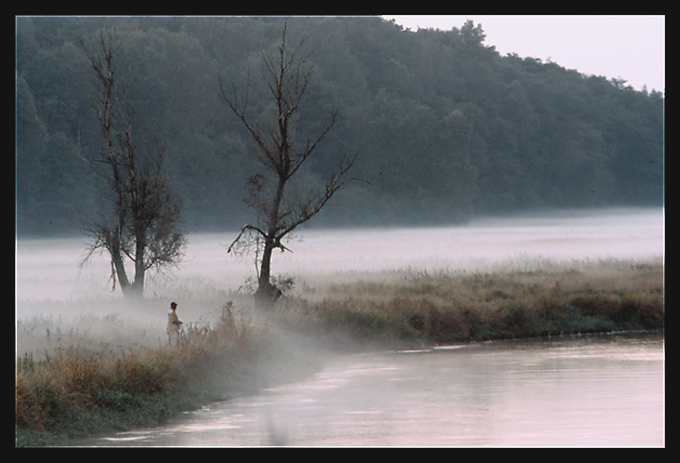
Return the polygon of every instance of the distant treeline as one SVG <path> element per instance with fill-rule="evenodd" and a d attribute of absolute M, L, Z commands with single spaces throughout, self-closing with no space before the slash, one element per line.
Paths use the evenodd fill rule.
<path fill-rule="evenodd" d="M 136 133 L 165 146 L 171 182 L 184 205 L 184 221 L 189 231 L 237 230 L 251 214 L 243 202 L 245 180 L 256 170 L 251 141 L 218 95 L 220 81 L 243 92 L 250 81 L 250 105 L 264 114 L 270 104 L 261 53 L 272 54 L 280 42 L 282 26 L 286 20 L 291 48 L 304 40 L 302 51 L 315 66 L 301 111 L 311 135 L 335 112 L 337 124 L 318 150 L 319 155 L 303 174 L 307 182 L 321 182 L 343 153 L 359 153 L 348 185 L 313 222 L 322 225 L 449 224 L 464 221 L 473 215 L 546 208 L 660 205 L 663 201 L 664 94 L 634 90 L 623 81 L 585 75 L 550 61 L 500 54 L 485 39 L 482 27 L 469 22 L 459 29 L 411 31 L 379 18 L 108 17 L 17 17 L 16 22 L 16 182 L 18 235 L 42 235 L 74 232 L 78 218 L 96 215 L 102 182 L 90 163 L 101 143 L 99 127 L 92 108 L 93 81 L 77 39 L 92 40 L 103 28 L 114 27 L 122 45 L 119 62 L 132 93 Z M 298 134 L 299 143 L 306 141 L 305 133 Z"/>

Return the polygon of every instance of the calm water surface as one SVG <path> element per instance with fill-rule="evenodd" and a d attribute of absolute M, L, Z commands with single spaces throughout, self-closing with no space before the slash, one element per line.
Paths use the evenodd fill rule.
<path fill-rule="evenodd" d="M 664 446 L 665 442 L 664 344 L 661 336 L 636 337 L 606 336 L 600 337 L 568 338 L 537 342 L 499 342 L 408 351 L 341 356 L 330 362 L 324 370 L 308 380 L 265 390 L 254 396 L 245 396 L 214 404 L 182 416 L 163 427 L 124 433 L 86 441 L 82 445 L 109 446 L 477 446 Z"/>

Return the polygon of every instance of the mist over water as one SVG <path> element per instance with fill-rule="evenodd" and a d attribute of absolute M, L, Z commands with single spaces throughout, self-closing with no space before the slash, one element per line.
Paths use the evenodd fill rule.
<path fill-rule="evenodd" d="M 420 269 L 439 269 L 463 271 L 514 270 L 539 266 L 548 261 L 557 263 L 577 260 L 626 259 L 646 259 L 663 255 L 663 218 L 661 210 L 634 210 L 622 209 L 605 211 L 577 211 L 540 217 L 508 218 L 503 219 L 481 218 L 459 227 L 350 230 L 327 234 L 324 230 L 304 233 L 302 244 L 290 243 L 294 253 L 281 255 L 277 261 L 282 271 L 306 274 L 346 271 L 373 272 L 407 268 Z"/>
<path fill-rule="evenodd" d="M 397 277 L 409 272 L 466 272 L 547 270 L 561 266 L 569 267 L 609 260 L 661 261 L 664 255 L 664 209 L 621 208 L 602 210 L 575 210 L 507 218 L 478 218 L 463 226 L 430 228 L 422 227 L 351 229 L 304 229 L 294 234 L 285 244 L 292 252 L 275 252 L 272 262 L 273 273 L 295 277 L 295 291 L 326 283 Z M 183 263 L 164 276 L 148 278 L 143 307 L 134 307 L 123 299 L 119 289 L 112 290 L 110 262 L 105 255 L 94 255 L 84 266 L 80 265 L 86 249 L 86 238 L 23 240 L 16 241 L 16 314 L 18 319 L 42 313 L 62 317 L 116 313 L 165 322 L 163 318 L 170 302 L 178 301 L 183 318 L 193 321 L 216 314 L 227 298 L 234 298 L 246 280 L 256 275 L 253 256 L 237 257 L 226 253 L 226 248 L 238 232 L 188 235 L 189 243 Z"/>
<path fill-rule="evenodd" d="M 209 407 L 161 429 L 111 436 L 84 445 L 603 445 L 662 445 L 664 424 L 663 341 L 658 339 L 638 344 L 556 345 L 527 348 L 490 349 L 417 353 L 422 357 L 378 356 L 340 358 L 310 381 L 269 390 L 254 398 L 235 399 Z M 464 272 L 557 270 L 610 261 L 661 262 L 664 258 L 664 209 L 621 209 L 574 211 L 507 218 L 478 218 L 463 226 L 350 229 L 304 229 L 284 244 L 294 252 L 273 254 L 273 273 L 295 277 L 295 292 L 326 284 L 397 278 L 420 272 Z M 85 238 L 26 240 L 16 241 L 16 324 L 35 317 L 74 324 L 107 346 L 165 345 L 166 312 L 171 301 L 178 301 L 180 318 L 188 323 L 215 320 L 226 300 L 233 299 L 242 311 L 249 311 L 250 298 L 238 290 L 255 272 L 252 256 L 244 260 L 224 252 L 237 233 L 192 234 L 183 264 L 165 276 L 149 279 L 143 303 L 126 302 L 118 288 L 111 290 L 110 264 L 105 255 L 94 256 L 85 266 L 79 266 L 86 249 Z M 17 329 L 17 354 L 36 347 L 25 344 Z M 111 321 L 100 323 L 84 328 L 88 316 Z"/>

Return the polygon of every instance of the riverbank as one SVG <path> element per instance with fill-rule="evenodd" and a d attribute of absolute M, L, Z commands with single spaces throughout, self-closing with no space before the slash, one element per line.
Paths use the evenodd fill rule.
<path fill-rule="evenodd" d="M 183 411 L 236 394 L 248 394 L 270 385 L 302 378 L 320 369 L 320 350 L 384 348 L 473 342 L 484 340 L 619 331 L 664 330 L 664 274 L 662 265 L 614 261 L 565 269 L 466 274 L 453 272 L 404 272 L 387 280 L 359 279 L 302 289 L 281 301 L 274 312 L 247 320 L 221 319 L 213 323 L 189 329 L 181 347 L 128 346 L 115 351 L 92 347 L 82 339 L 45 352 L 39 359 L 31 353 L 16 352 L 16 442 L 18 446 L 56 445 L 70 438 L 155 425 Z"/>
<path fill-rule="evenodd" d="M 281 325 L 304 326 L 306 332 L 342 343 L 344 338 L 353 344 L 395 343 L 424 345 L 571 334 L 621 331 L 662 330 L 664 326 L 664 269 L 661 263 L 642 264 L 625 261 L 606 261 L 551 270 L 501 271 L 492 273 L 422 272 L 409 272 L 385 282 L 371 281 L 332 285 L 301 298 L 288 301 L 285 310 L 279 310 Z"/>
<path fill-rule="evenodd" d="M 303 355 L 303 350 L 282 339 L 269 329 L 230 319 L 220 319 L 215 324 L 186 329 L 180 345 L 152 347 L 129 346 L 116 350 L 96 348 L 97 342 L 88 343 L 81 338 L 70 345 L 62 343 L 53 349 L 44 351 L 39 359 L 30 352 L 16 358 L 16 446 L 46 446 L 67 444 L 71 439 L 161 424 L 181 412 L 196 409 L 205 404 L 242 394 L 251 394 L 262 388 L 299 379 L 317 370 L 319 366 L 313 356 Z"/>

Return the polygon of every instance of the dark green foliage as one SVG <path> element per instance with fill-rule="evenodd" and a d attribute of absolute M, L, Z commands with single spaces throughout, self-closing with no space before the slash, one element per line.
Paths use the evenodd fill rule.
<path fill-rule="evenodd" d="M 335 111 L 338 121 L 306 175 L 309 182 L 318 182 L 334 169 L 341 154 L 359 152 L 350 183 L 316 219 L 316 225 L 417 224 L 452 223 L 467 220 L 472 214 L 554 207 L 593 207 L 623 205 L 660 205 L 663 201 L 664 98 L 660 93 L 639 92 L 603 77 L 586 76 L 552 63 L 515 55 L 501 56 L 485 41 L 481 26 L 470 24 L 447 31 L 420 30 L 414 33 L 379 18 L 287 18 L 290 44 L 304 40 L 304 52 L 311 52 L 314 74 L 301 111 L 309 121 L 323 122 Z M 96 214 L 98 179 L 87 161 L 97 154 L 100 134 L 91 107 L 92 87 L 85 59 L 75 45 L 78 37 L 90 38 L 103 28 L 114 26 L 123 46 L 121 67 L 129 70 L 137 132 L 157 137 L 167 149 L 167 163 L 175 192 L 184 200 L 186 225 L 191 231 L 238 229 L 250 218 L 243 200 L 245 182 L 253 170 L 250 141 L 218 96 L 218 77 L 243 89 L 247 78 L 262 83 L 261 52 L 271 54 L 279 41 L 283 18 L 120 18 L 18 17 L 16 23 L 16 136 L 17 228 L 20 235 L 64 233 L 77 230 L 76 218 Z M 264 111 L 269 97 L 253 81 L 250 105 Z M 318 127 L 304 123 L 313 134 Z"/>

